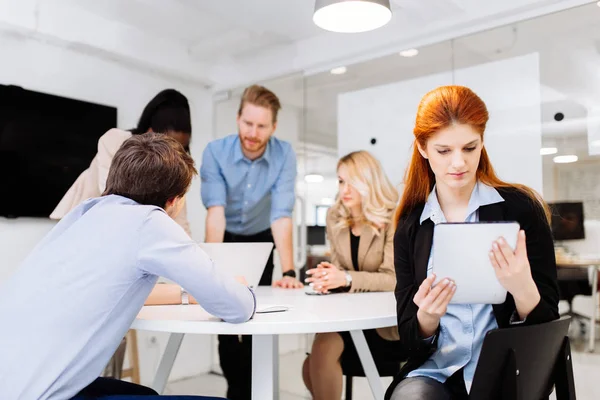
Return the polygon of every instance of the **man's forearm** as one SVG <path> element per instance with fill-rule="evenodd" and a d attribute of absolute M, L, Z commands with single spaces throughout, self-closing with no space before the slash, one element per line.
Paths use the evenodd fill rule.
<path fill-rule="evenodd" d="M 181 288 L 178 284 L 156 284 L 152 291 L 146 300 L 144 305 L 177 305 L 182 303 Z M 198 304 L 193 297 L 189 295 L 189 302 L 194 304 Z"/>
<path fill-rule="evenodd" d="M 224 211 L 224 207 L 210 207 L 208 211 L 206 219 L 205 242 L 210 243 L 220 243 L 224 241 L 224 237 L 226 222 Z"/>
<path fill-rule="evenodd" d="M 292 219 L 288 217 L 284 217 L 276 220 L 272 223 L 271 228 L 277 250 L 279 254 L 283 272 L 294 270 L 293 251 L 293 245 L 292 236 L 293 226 Z"/>

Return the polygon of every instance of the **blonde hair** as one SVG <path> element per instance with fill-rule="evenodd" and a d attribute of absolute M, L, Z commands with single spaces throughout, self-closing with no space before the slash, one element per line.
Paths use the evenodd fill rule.
<path fill-rule="evenodd" d="M 346 166 L 349 176 L 348 183 L 360 193 L 361 201 L 363 222 L 371 226 L 378 235 L 383 227 L 392 222 L 392 216 L 397 204 L 399 196 L 397 191 L 385 173 L 379 161 L 367 151 L 357 151 L 348 154 L 340 159 L 337 166 L 338 171 L 341 166 Z M 330 211 L 335 221 L 335 226 L 351 227 L 353 223 L 352 214 L 343 204 L 339 192 Z"/>

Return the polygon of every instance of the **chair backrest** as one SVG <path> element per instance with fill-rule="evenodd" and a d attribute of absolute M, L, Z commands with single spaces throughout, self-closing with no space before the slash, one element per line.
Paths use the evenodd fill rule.
<path fill-rule="evenodd" d="M 476 370 L 470 394 L 470 399 L 527 399 L 537 400 L 548 396 L 550 390 L 556 379 L 557 366 L 561 361 L 565 351 L 569 352 L 568 359 L 570 363 L 570 352 L 567 335 L 570 321 L 570 317 L 564 317 L 558 320 L 542 324 L 494 330 L 487 333 Z M 569 363 L 570 372 L 572 377 L 572 368 Z"/>

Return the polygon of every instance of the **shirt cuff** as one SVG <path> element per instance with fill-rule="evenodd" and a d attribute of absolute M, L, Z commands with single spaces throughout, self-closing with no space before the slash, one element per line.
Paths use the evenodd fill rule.
<path fill-rule="evenodd" d="M 226 207 L 226 201 L 214 199 L 212 200 L 203 201 L 203 203 L 206 209 L 209 209 L 210 207 L 219 206 Z"/>
<path fill-rule="evenodd" d="M 291 212 L 281 210 L 281 211 L 272 212 L 270 218 L 270 222 L 271 224 L 276 221 L 282 218 L 291 218 L 292 216 L 292 212 L 290 211 Z"/>
<path fill-rule="evenodd" d="M 519 325 L 525 323 L 525 322 L 527 318 L 520 320 L 519 316 L 516 310 L 514 310 L 509 320 L 509 325 Z"/>
<path fill-rule="evenodd" d="M 433 343 L 437 336 L 437 333 L 435 333 L 435 334 L 427 338 L 425 338 L 421 339 L 423 343 L 427 345 L 431 345 Z"/>

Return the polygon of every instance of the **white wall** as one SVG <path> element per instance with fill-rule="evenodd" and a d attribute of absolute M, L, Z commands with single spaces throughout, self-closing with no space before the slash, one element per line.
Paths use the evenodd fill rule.
<path fill-rule="evenodd" d="M 322 205 L 330 205 L 323 202 L 323 199 L 335 199 L 338 189 L 338 183 L 337 178 L 325 178 L 323 182 L 317 183 L 308 183 L 299 178 L 296 187 L 297 193 L 304 197 L 306 213 L 306 225 L 316 225 L 316 207 Z M 297 221 L 299 221 L 300 216 L 297 214 Z"/>
<path fill-rule="evenodd" d="M 587 128 L 588 144 L 588 152 L 590 156 L 596 155 L 600 155 L 600 145 L 597 144 L 600 142 L 600 106 L 596 106 L 588 108 Z"/>
<path fill-rule="evenodd" d="M 485 134 L 485 141 L 488 152 L 498 174 L 503 179 L 528 185 L 542 192 L 542 164 L 539 154 L 541 143 L 541 120 L 539 66 L 537 53 L 525 56 L 489 63 L 459 70 L 432 75 L 342 94 L 338 97 L 338 154 L 342 155 L 354 150 L 367 149 L 380 159 L 387 174 L 395 185 L 401 183 L 411 155 L 413 137 L 414 120 L 419 102 L 423 95 L 436 87 L 453 83 L 470 87 L 485 101 L 491 116 Z M 378 139 L 375 145 L 369 144 L 372 137 Z"/>
<path fill-rule="evenodd" d="M 118 107 L 118 128 L 130 128 L 135 125 L 144 106 L 158 91 L 170 87 L 180 90 L 189 98 L 192 112 L 193 136 L 191 147 L 193 155 L 199 165 L 201 153 L 209 138 L 212 127 L 212 102 L 209 93 L 203 88 L 184 81 L 168 81 L 151 72 L 120 65 L 115 62 L 68 49 L 17 36 L 8 36 L 3 33 L 0 37 L 0 47 L 2 51 L 2 66 L 0 70 L 0 83 L 18 85 L 29 89 Z M 20 218 L 12 221 L 0 218 L 0 283 L 8 278 L 38 241 L 52 228 L 53 223 L 48 219 Z M 210 339 L 206 336 L 190 335 L 185 340 L 170 378 L 175 379 L 207 371 L 210 365 L 211 353 Z M 140 331 L 139 341 L 142 383 L 150 383 L 158 360 L 159 349 L 164 349 L 164 337 Z M 199 189 L 199 180 L 195 178 L 188 196 L 188 212 L 194 239 L 201 240 L 203 236 L 205 212 L 200 202 Z M 159 337 L 155 342 L 152 337 Z"/>

